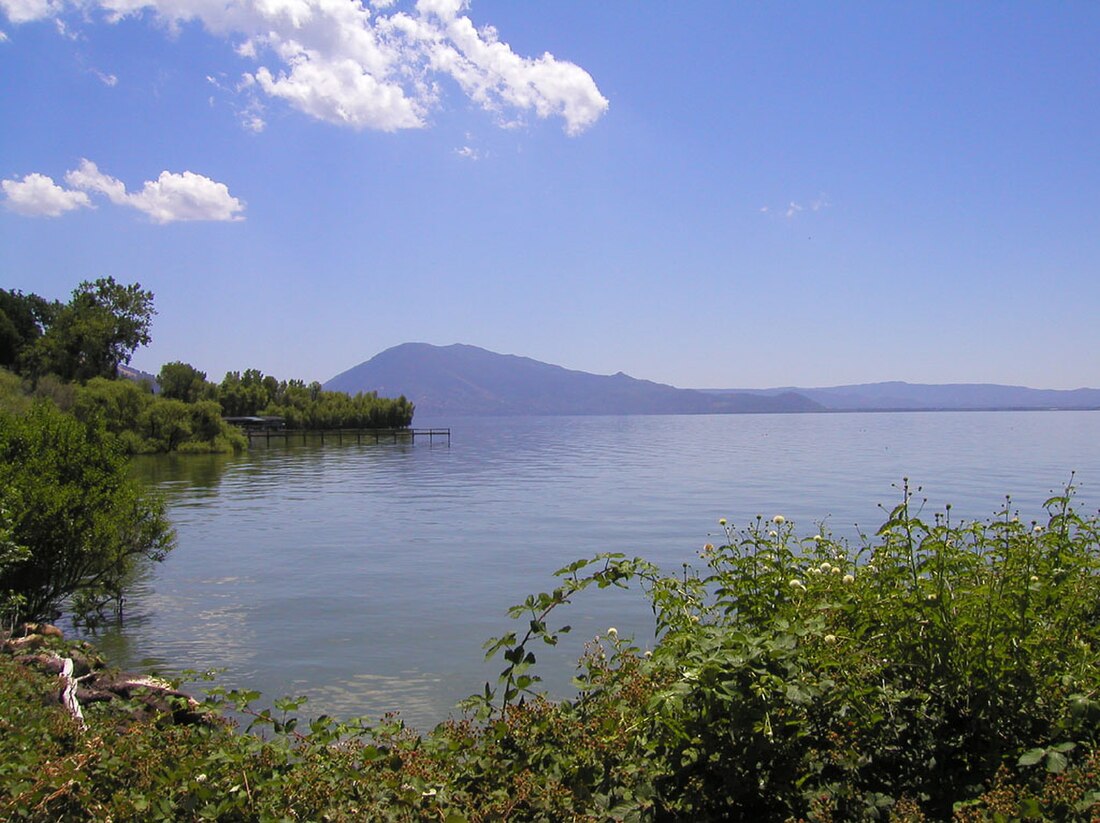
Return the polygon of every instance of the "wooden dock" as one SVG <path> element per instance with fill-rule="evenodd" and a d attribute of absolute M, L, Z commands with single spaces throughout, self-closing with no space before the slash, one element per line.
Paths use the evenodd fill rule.
<path fill-rule="evenodd" d="M 395 443 L 408 441 L 414 444 L 418 438 L 427 440 L 431 446 L 436 440 L 445 441 L 449 447 L 451 432 L 450 428 L 437 428 L 421 429 L 407 428 L 385 429 L 364 428 L 358 429 L 310 429 L 246 428 L 241 431 L 248 437 L 250 445 L 258 440 L 267 443 L 283 441 L 288 444 L 295 441 L 306 442 L 310 438 L 319 438 L 321 442 L 372 442 L 376 443 L 387 442 Z"/>

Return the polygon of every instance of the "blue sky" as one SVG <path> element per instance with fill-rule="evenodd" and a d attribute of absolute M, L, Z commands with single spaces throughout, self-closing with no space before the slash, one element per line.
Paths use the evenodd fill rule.
<path fill-rule="evenodd" d="M 400 342 L 468 343 L 598 373 L 619 372 L 685 387 L 815 386 L 897 379 L 915 382 L 1000 382 L 1047 388 L 1100 387 L 1100 3 L 795 3 L 437 0 L 415 3 L 333 0 L 0 0 L 0 285 L 64 300 L 79 281 L 107 275 L 152 289 L 157 308 L 152 345 L 136 353 L 133 365 L 149 370 L 183 359 L 218 379 L 228 370 L 254 367 L 281 377 L 324 380 Z"/>

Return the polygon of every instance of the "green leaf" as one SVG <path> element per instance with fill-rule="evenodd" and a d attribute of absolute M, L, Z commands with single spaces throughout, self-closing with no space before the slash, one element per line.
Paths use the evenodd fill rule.
<path fill-rule="evenodd" d="M 1032 766 L 1041 762 L 1046 754 L 1046 750 L 1042 748 L 1036 748 L 1022 754 L 1016 764 L 1020 766 Z"/>
<path fill-rule="evenodd" d="M 1065 755 L 1058 751 L 1048 751 L 1046 758 L 1046 770 L 1051 773 L 1058 774 L 1062 773 L 1066 768 L 1068 764 L 1068 760 Z"/>
<path fill-rule="evenodd" d="M 796 684 L 788 684 L 786 688 L 786 698 L 794 704 L 803 705 L 811 702 L 811 695 L 801 688 Z"/>

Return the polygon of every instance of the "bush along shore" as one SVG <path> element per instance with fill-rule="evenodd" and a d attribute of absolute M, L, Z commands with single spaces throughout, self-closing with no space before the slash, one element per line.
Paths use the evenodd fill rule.
<path fill-rule="evenodd" d="M 555 587 L 514 606 L 515 629 L 487 642 L 488 655 L 502 659 L 501 677 L 465 702 L 463 717 L 418 734 L 395 717 L 367 720 L 297 719 L 305 699 L 283 699 L 264 709 L 257 693 L 213 688 L 199 704 L 157 684 L 135 685 L 117 698 L 81 702 L 81 717 L 57 700 L 83 668 L 63 662 L 93 653 L 55 637 L 9 638 L 0 661 L 0 818 L 15 820 L 427 820 L 448 822 L 501 820 L 990 821 L 994 820 L 1100 820 L 1100 518 L 1075 512 L 1070 488 L 1048 500 L 1041 519 L 1020 518 L 1007 500 L 999 515 L 984 522 L 955 522 L 949 510 L 926 516 L 918 493 L 906 485 L 880 531 L 849 547 L 822 530 L 802 535 L 780 513 L 739 526 L 720 520 L 720 539 L 702 548 L 698 563 L 670 576 L 640 558 L 608 553 L 561 569 Z M 552 703 L 538 692 L 536 653 L 564 633 L 569 603 L 611 586 L 636 586 L 653 606 L 656 639 L 647 651 L 611 627 L 590 643 L 578 665 L 575 698 Z M 221 718 L 230 714 L 248 721 L 243 729 Z"/>

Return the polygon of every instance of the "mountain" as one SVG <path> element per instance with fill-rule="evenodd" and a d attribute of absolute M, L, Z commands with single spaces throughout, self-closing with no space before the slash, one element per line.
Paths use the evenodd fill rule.
<path fill-rule="evenodd" d="M 138 383 L 148 383 L 153 389 L 154 393 L 159 393 L 159 386 L 157 382 L 157 376 L 153 374 L 136 369 L 125 364 L 119 364 L 118 369 L 118 376 Z"/>
<path fill-rule="evenodd" d="M 904 382 L 883 382 L 820 388 L 804 388 L 790 387 L 760 390 L 732 389 L 703 391 L 716 396 L 752 394 L 759 396 L 781 396 L 793 392 L 811 399 L 829 411 L 966 410 L 1100 409 L 1100 389 L 1046 390 L 995 384 L 912 384 Z"/>
<path fill-rule="evenodd" d="M 375 391 L 384 396 L 403 395 L 415 403 L 417 414 L 430 416 L 461 415 L 673 414 L 779 412 L 822 411 L 821 405 L 794 392 L 750 393 L 733 392 L 707 393 L 636 379 L 622 373 L 606 376 L 571 370 L 523 357 L 499 354 L 469 345 L 436 346 L 420 343 L 407 343 L 387 350 L 325 382 L 324 389 L 351 393 Z"/>

